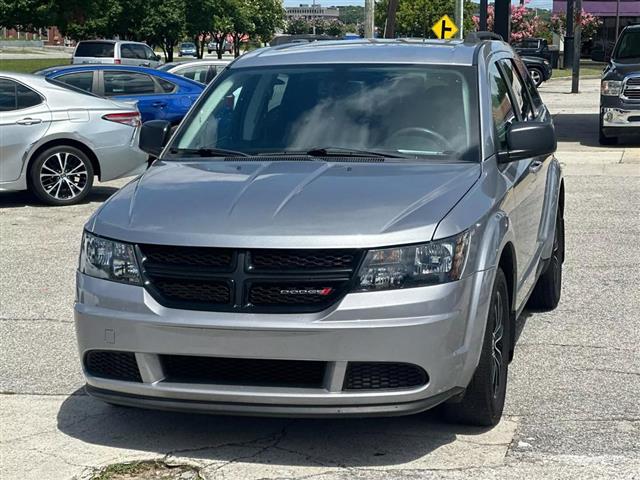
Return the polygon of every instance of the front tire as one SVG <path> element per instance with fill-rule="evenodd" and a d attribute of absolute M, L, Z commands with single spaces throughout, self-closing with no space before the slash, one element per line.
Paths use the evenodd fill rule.
<path fill-rule="evenodd" d="M 450 420 L 460 423 L 476 426 L 494 426 L 500 421 L 505 403 L 510 346 L 510 304 L 506 278 L 502 269 L 498 268 L 494 282 L 480 360 L 472 379 L 459 403 L 444 404 L 445 413 Z"/>
<path fill-rule="evenodd" d="M 562 213 L 559 209 L 556 216 L 556 226 L 554 236 L 553 253 L 545 270 L 539 278 L 528 302 L 527 307 L 534 310 L 550 311 L 555 309 L 559 303 L 561 297 L 562 275 L 562 267 L 564 260 L 564 221 Z"/>
<path fill-rule="evenodd" d="M 605 146 L 610 146 L 615 145 L 619 142 L 617 137 L 609 137 L 605 136 L 602 130 L 603 129 L 600 129 L 599 134 L 599 144 Z"/>
<path fill-rule="evenodd" d="M 530 67 L 529 70 L 530 75 L 536 87 L 540 86 L 544 81 L 544 74 L 541 69 L 540 69 L 536 67 Z"/>
<path fill-rule="evenodd" d="M 29 171 L 29 187 L 39 200 L 49 205 L 58 206 L 71 205 L 80 202 L 87 196 L 93 185 L 94 173 L 91 161 L 85 153 L 74 147 L 62 145 L 44 150 L 31 164 Z"/>

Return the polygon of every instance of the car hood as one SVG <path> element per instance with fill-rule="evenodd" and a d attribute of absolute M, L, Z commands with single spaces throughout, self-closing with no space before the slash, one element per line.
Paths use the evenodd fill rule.
<path fill-rule="evenodd" d="M 636 61 L 632 61 L 630 60 L 627 64 L 620 61 L 614 62 L 612 61 L 604 72 L 604 76 L 608 79 L 622 79 L 629 74 L 640 73 L 640 64 Z"/>
<path fill-rule="evenodd" d="M 430 241 L 440 221 L 480 177 L 481 165 L 471 163 L 337 163 L 320 161 L 166 162 L 158 161 L 142 177 L 126 186 L 104 204 L 88 223 L 87 228 L 97 234 L 130 242 L 248 248 L 293 248 L 368 247 Z"/>

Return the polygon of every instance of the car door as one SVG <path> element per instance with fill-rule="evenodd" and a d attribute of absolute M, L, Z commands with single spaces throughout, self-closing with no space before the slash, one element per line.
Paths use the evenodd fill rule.
<path fill-rule="evenodd" d="M 516 162 L 520 178 L 515 194 L 517 199 L 518 207 L 513 220 L 517 240 L 516 251 L 520 258 L 519 262 L 523 268 L 519 270 L 521 286 L 517 300 L 523 300 L 535 283 L 542 244 L 540 236 L 540 232 L 545 195 L 547 174 L 551 156 L 525 159 Z M 525 79 L 529 80 L 528 76 L 523 75 L 513 59 L 506 58 L 499 61 L 500 69 L 509 88 L 510 94 L 519 120 L 527 122 L 551 121 L 545 110 L 541 106 L 534 103 L 526 84 Z"/>
<path fill-rule="evenodd" d="M 18 180 L 22 171 L 25 158 L 25 152 L 45 134 L 51 123 L 51 114 L 44 99 L 40 94 L 23 84 L 7 78 L 0 78 L 0 182 L 9 182 Z"/>
<path fill-rule="evenodd" d="M 73 87 L 81 89 L 85 91 L 93 93 L 94 91 L 94 71 L 90 70 L 85 70 L 81 71 L 67 73 L 64 73 L 55 77 L 55 80 L 62 82 Z"/>
<path fill-rule="evenodd" d="M 102 71 L 102 92 L 104 96 L 118 100 L 132 101 L 136 101 L 143 121 L 158 119 L 168 119 L 168 112 L 171 110 L 170 99 L 168 95 L 161 91 L 159 86 L 152 76 L 145 73 L 132 71 L 110 69 Z"/>

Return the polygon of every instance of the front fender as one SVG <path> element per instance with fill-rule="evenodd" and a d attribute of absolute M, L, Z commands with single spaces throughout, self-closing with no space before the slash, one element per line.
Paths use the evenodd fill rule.
<path fill-rule="evenodd" d="M 560 193 L 563 180 L 562 170 L 559 162 L 554 156 L 548 170 L 547 175 L 545 194 L 542 217 L 538 237 L 538 241 L 543 245 L 541 253 L 541 258 L 547 260 L 552 256 L 555 230 L 556 219 L 560 200 Z"/>

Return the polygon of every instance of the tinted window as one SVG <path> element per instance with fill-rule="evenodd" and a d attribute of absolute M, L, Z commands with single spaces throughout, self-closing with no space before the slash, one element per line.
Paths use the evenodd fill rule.
<path fill-rule="evenodd" d="M 121 95 L 134 95 L 155 93 L 155 84 L 153 80 L 149 75 L 131 72 L 111 71 L 104 71 L 104 91 L 106 96 Z"/>
<path fill-rule="evenodd" d="M 82 90 L 90 92 L 92 90 L 93 78 L 93 71 L 84 71 L 82 72 L 78 72 L 66 74 L 60 76 L 56 78 L 59 81 Z"/>
<path fill-rule="evenodd" d="M 181 70 L 179 74 L 187 78 L 203 83 L 207 83 L 207 75 L 210 68 L 207 64 L 203 66 L 197 66 L 185 68 L 184 70 Z"/>
<path fill-rule="evenodd" d="M 109 42 L 80 42 L 76 49 L 75 56 L 78 57 L 100 57 L 98 58 L 113 57 L 114 55 L 114 44 Z"/>
<path fill-rule="evenodd" d="M 18 83 L 17 88 L 17 109 L 23 109 L 31 107 L 38 105 L 42 103 L 42 99 L 39 94 L 32 90 Z"/>
<path fill-rule="evenodd" d="M 532 119 L 534 115 L 529 95 L 519 72 L 515 68 L 515 66 L 511 60 L 501 60 L 500 62 L 504 69 L 508 83 L 512 86 L 512 91 L 514 96 L 513 100 L 523 120 Z"/>
<path fill-rule="evenodd" d="M 524 81 L 525 86 L 530 97 L 533 105 L 534 115 L 537 116 L 539 112 L 540 107 L 542 107 L 543 103 L 536 86 L 531 77 L 526 67 L 522 61 L 518 60 L 515 63 L 517 69 L 520 73 Z"/>
<path fill-rule="evenodd" d="M 623 59 L 640 58 L 640 31 L 627 31 L 621 38 L 614 54 L 614 58 L 619 59 Z"/>
<path fill-rule="evenodd" d="M 143 45 L 139 45 L 135 44 L 131 46 L 131 47 L 136 57 L 134 58 L 143 59 L 148 59 L 148 55 L 147 50 Z"/>
<path fill-rule="evenodd" d="M 150 47 L 146 46 L 143 45 L 142 47 L 144 51 L 144 53 L 147 59 L 154 60 L 156 56 L 155 53 Z"/>
<path fill-rule="evenodd" d="M 290 152 L 303 152 L 316 147 L 360 149 L 401 154 L 410 157 L 420 156 L 444 158 L 451 157 L 478 161 L 477 150 L 479 135 L 475 71 L 473 67 L 389 65 L 336 65 L 325 64 L 285 67 L 268 67 L 226 70 L 214 89 L 208 91 L 197 112 L 187 120 L 187 127 L 176 143 L 177 148 L 225 148 L 249 153 Z"/>
<path fill-rule="evenodd" d="M 495 130 L 495 135 L 497 142 L 496 148 L 499 150 L 506 150 L 508 146 L 507 143 L 507 131 L 509 126 L 515 119 L 515 113 L 514 108 L 508 93 L 508 87 L 506 82 L 495 63 L 489 68 L 489 79 L 491 87 L 493 121 Z"/>
<path fill-rule="evenodd" d="M 136 53 L 134 49 L 132 44 L 122 44 L 120 47 L 121 56 L 122 58 L 135 59 L 139 58 Z"/>
<path fill-rule="evenodd" d="M 11 80 L 0 79 L 0 111 L 11 111 L 17 109 L 17 94 L 16 90 L 17 84 Z"/>
<path fill-rule="evenodd" d="M 172 93 L 175 89 L 176 88 L 174 84 L 170 82 L 163 79 L 157 78 L 158 81 L 163 92 L 168 93 Z"/>

